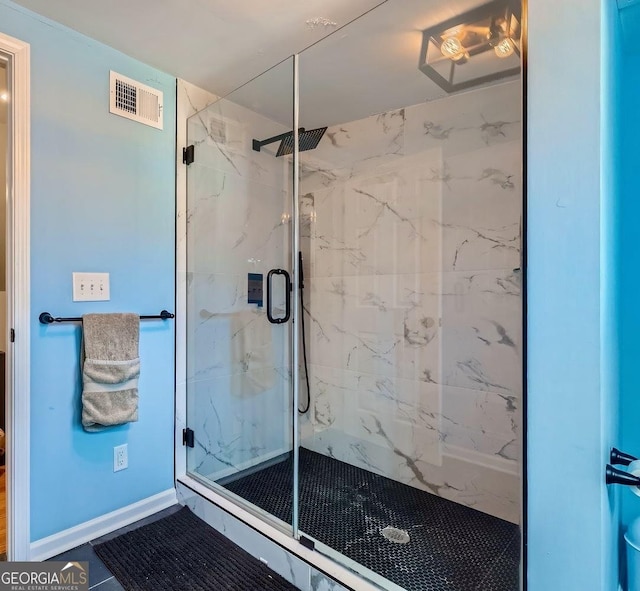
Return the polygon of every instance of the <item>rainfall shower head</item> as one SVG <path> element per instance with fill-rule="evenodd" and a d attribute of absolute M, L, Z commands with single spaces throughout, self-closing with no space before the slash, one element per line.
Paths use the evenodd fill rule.
<path fill-rule="evenodd" d="M 299 131 L 299 152 L 315 149 L 317 147 L 325 132 L 327 127 L 310 130 L 306 130 L 302 127 Z M 289 132 L 282 140 L 276 155 L 276 157 L 292 154 L 294 150 L 294 139 L 293 132 Z"/>
<path fill-rule="evenodd" d="M 253 140 L 253 150 L 260 151 L 262 146 L 268 145 L 277 141 L 281 142 L 275 157 L 292 154 L 294 149 L 294 138 L 293 131 L 275 136 L 262 141 Z M 299 151 L 305 151 L 314 149 L 317 147 L 325 132 L 327 127 L 310 130 L 305 130 L 305 128 L 299 128 L 298 135 Z"/>

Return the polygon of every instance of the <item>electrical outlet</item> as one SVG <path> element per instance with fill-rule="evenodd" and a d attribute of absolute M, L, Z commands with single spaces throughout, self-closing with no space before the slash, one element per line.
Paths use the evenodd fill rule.
<path fill-rule="evenodd" d="M 110 298 L 109 273 L 83 273 L 73 272 L 73 301 L 108 301 Z"/>
<path fill-rule="evenodd" d="M 114 472 L 116 472 L 128 468 L 128 447 L 126 443 L 122 445 L 113 447 L 114 455 Z"/>

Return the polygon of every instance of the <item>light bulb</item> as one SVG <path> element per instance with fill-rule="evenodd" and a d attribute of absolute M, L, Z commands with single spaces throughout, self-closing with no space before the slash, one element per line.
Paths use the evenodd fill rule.
<path fill-rule="evenodd" d="M 497 44 L 494 48 L 495 53 L 498 58 L 505 58 L 509 57 L 514 54 L 515 49 L 513 41 L 509 38 L 505 38 Z"/>
<path fill-rule="evenodd" d="M 7 102 L 8 100 L 8 93 L 6 92 L 1 92 L 0 95 L 0 100 L 4 101 L 2 102 Z"/>
<path fill-rule="evenodd" d="M 447 58 L 457 61 L 465 57 L 465 50 L 462 44 L 458 38 L 454 37 L 449 37 L 444 39 L 440 47 L 442 55 Z"/>

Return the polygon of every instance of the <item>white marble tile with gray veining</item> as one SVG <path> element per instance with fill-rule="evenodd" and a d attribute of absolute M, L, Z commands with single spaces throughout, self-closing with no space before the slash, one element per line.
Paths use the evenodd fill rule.
<path fill-rule="evenodd" d="M 344 433 L 356 438 L 369 441 L 379 446 L 390 449 L 394 446 L 409 455 L 424 452 L 430 461 L 436 464 L 440 462 L 440 439 L 439 435 L 440 405 L 440 390 L 438 386 L 410 380 L 394 379 L 320 366 L 310 366 L 310 381 L 312 389 L 312 404 L 310 410 L 310 420 L 316 432 L 327 430 Z M 381 416 L 380 423 L 375 422 Z"/>
<path fill-rule="evenodd" d="M 516 81 L 451 96 L 438 100 L 412 106 L 405 109 L 405 148 L 407 155 L 437 146 L 441 147 L 448 155 L 468 152 L 475 149 L 511 141 L 521 137 L 521 92 L 520 83 Z"/>
<path fill-rule="evenodd" d="M 443 297 L 442 360 L 443 382 L 448 385 L 496 392 L 506 396 L 517 396 L 521 389 L 522 378 L 521 373 L 521 300 L 519 294 L 519 274 L 506 271 L 479 271 L 471 273 L 447 273 L 443 275 Z"/>
<path fill-rule="evenodd" d="M 522 199 L 520 148 L 518 142 L 509 142 L 475 151 L 469 154 L 460 154 L 445 161 L 445 165 L 453 176 L 443 186 L 443 204 L 441 214 L 443 238 L 443 270 L 502 269 L 512 269 L 519 266 Z"/>
<path fill-rule="evenodd" d="M 517 473 L 491 469 L 482 464 L 447 455 L 442 456 L 442 465 L 436 465 L 423 458 L 423 454 L 417 455 L 409 455 L 402 449 L 392 444 L 381 445 L 377 443 L 349 435 L 341 431 L 329 429 L 315 434 L 313 438 L 302 442 L 304 447 L 431 493 L 475 508 L 482 511 L 516 523 L 519 519 L 519 502 L 520 488 L 519 477 Z"/>
<path fill-rule="evenodd" d="M 402 171 L 391 170 L 387 173 L 362 174 L 354 177 L 345 183 L 313 193 L 315 205 L 314 231 L 311 235 L 311 245 L 314 252 L 314 276 L 331 276 L 408 273 L 439 269 L 441 265 L 441 250 L 443 225 L 441 221 L 441 192 L 439 187 L 429 186 L 429 193 L 421 192 L 417 169 L 408 168 Z"/>
<path fill-rule="evenodd" d="M 441 362 L 441 296 L 437 295 L 440 276 L 435 274 L 430 276 L 367 276 L 335 278 L 312 278 L 309 286 L 310 304 L 307 319 L 310 334 L 309 351 L 314 363 L 356 371 L 428 382 L 439 383 Z"/>
<path fill-rule="evenodd" d="M 247 180 L 193 164 L 195 178 L 198 188 L 190 198 L 187 219 L 187 270 L 200 272 L 237 273 L 242 270 L 275 268 L 283 266 L 289 253 L 288 241 L 290 237 L 290 205 L 284 193 L 252 180 Z"/>
<path fill-rule="evenodd" d="M 329 127 L 317 148 L 313 152 L 301 154 L 301 180 L 304 184 L 306 192 L 328 187 L 346 180 L 360 170 L 370 170 L 379 164 L 383 164 L 390 160 L 401 159 L 404 153 L 404 109 L 398 109 L 363 119 Z"/>
<path fill-rule="evenodd" d="M 245 179 L 252 179 L 261 184 L 278 189 L 283 188 L 285 181 L 285 173 L 290 165 L 286 158 L 276 158 L 275 153 L 270 147 L 257 152 L 252 147 L 253 139 L 261 140 L 288 131 L 286 127 L 227 99 L 221 99 L 188 120 L 188 142 L 194 146 L 195 162 L 203 166 L 210 167 L 227 174 Z"/>
<path fill-rule="evenodd" d="M 346 430 L 350 416 L 357 408 L 357 398 L 353 394 L 357 392 L 358 382 L 358 374 L 349 370 L 310 364 L 309 369 L 310 386 L 312 394 L 312 403 L 309 417 L 316 431 L 320 431 L 330 428 Z"/>
<path fill-rule="evenodd" d="M 310 583 L 310 587 L 311 591 L 347 591 L 346 588 L 317 570 L 312 568 L 311 570 Z"/>
<path fill-rule="evenodd" d="M 444 386 L 442 395 L 443 401 L 441 438 L 443 443 L 516 462 L 520 460 L 521 422 L 520 399 L 515 396 L 483 391 L 478 391 Z M 513 471 L 518 472 L 515 465 Z"/>
<path fill-rule="evenodd" d="M 291 413 L 290 402 L 286 392 L 285 379 L 279 372 L 275 372 L 276 378 L 270 388 L 258 394 L 247 396 L 235 389 L 235 381 L 241 374 L 186 384 L 189 391 L 189 403 L 187 411 L 188 425 L 194 432 L 195 446 L 188 458 L 189 469 L 210 479 L 215 480 L 252 467 L 262 462 L 287 452 L 291 449 L 291 437 L 288 417 Z"/>
<path fill-rule="evenodd" d="M 179 148 L 176 152 L 177 165 L 176 170 L 177 202 L 176 210 L 177 262 L 178 271 L 186 270 L 186 238 L 187 184 L 188 168 L 183 165 L 180 147 L 184 147 L 188 144 L 186 120 L 196 113 L 217 100 L 216 96 L 185 81 L 178 79 L 177 84 L 177 120 L 186 124 L 178 125 L 176 143 Z"/>
<path fill-rule="evenodd" d="M 195 274 L 192 278 L 187 305 L 187 321 L 191 327 L 187 335 L 187 348 L 189 352 L 186 367 L 188 380 L 205 380 L 209 378 L 283 367 L 287 364 L 285 347 L 286 331 L 281 327 L 268 323 L 264 309 L 246 303 L 246 276 Z"/>
<path fill-rule="evenodd" d="M 518 519 L 517 463 L 520 455 L 521 325 L 521 298 L 518 274 L 512 271 L 520 265 L 522 199 L 519 94 L 518 84 L 506 84 L 403 109 L 401 127 L 399 136 L 381 132 L 380 122 L 369 118 L 334 128 L 317 150 L 302 157 L 301 191 L 304 196 L 304 224 L 311 278 L 307 280 L 308 346 L 312 363 L 312 418 L 305 423 L 304 440 L 315 450 L 511 520 Z"/>

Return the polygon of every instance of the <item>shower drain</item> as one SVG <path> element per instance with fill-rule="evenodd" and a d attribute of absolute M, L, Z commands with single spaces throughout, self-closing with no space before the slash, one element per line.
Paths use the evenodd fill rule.
<path fill-rule="evenodd" d="M 407 531 L 398 528 L 387 526 L 380 532 L 385 538 L 392 542 L 400 544 L 405 544 L 410 541 L 410 537 Z"/>

